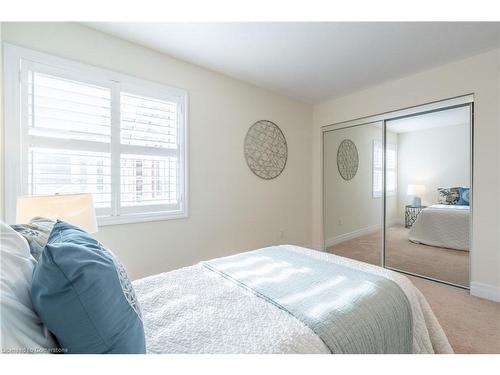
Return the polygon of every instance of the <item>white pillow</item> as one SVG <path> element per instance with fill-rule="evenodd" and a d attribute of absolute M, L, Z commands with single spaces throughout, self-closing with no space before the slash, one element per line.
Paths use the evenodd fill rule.
<path fill-rule="evenodd" d="M 47 352 L 46 349 L 57 348 L 58 346 L 54 338 L 44 325 L 34 310 L 31 299 L 31 290 L 32 274 L 36 261 L 31 255 L 27 241 L 7 224 L 0 222 L 0 229 L 1 287 L 0 302 L 1 314 L 1 340 L 2 352 L 7 353 L 11 352 L 18 353 L 32 353 Z"/>

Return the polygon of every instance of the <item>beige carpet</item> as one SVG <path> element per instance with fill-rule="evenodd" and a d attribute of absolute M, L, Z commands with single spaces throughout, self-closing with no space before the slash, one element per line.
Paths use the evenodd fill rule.
<path fill-rule="evenodd" d="M 500 303 L 490 301 L 472 296 L 465 290 L 416 277 L 408 276 L 414 285 L 423 293 L 444 330 L 455 353 L 493 353 L 500 354 Z"/>
<path fill-rule="evenodd" d="M 386 266 L 438 279 L 465 286 L 469 286 L 469 253 L 467 252 L 412 243 L 408 239 L 408 229 L 401 225 L 387 228 L 386 235 Z M 329 247 L 326 251 L 339 255 L 377 265 L 381 264 L 381 234 L 376 232 Z"/>

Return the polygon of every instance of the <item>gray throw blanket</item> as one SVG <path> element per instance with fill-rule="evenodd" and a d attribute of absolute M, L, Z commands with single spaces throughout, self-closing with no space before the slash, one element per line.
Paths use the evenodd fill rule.
<path fill-rule="evenodd" d="M 278 307 L 286 311 L 306 325 L 319 336 L 333 353 L 412 353 L 413 326 L 411 308 L 406 296 L 397 284 L 386 278 L 341 265 L 316 259 L 307 255 L 291 251 L 284 247 L 277 246 L 203 262 L 205 267 L 238 284 Z"/>

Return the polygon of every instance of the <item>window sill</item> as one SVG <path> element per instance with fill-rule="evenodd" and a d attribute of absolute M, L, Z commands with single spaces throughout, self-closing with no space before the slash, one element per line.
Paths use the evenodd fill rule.
<path fill-rule="evenodd" d="M 97 217 L 98 227 L 105 226 L 128 224 L 157 221 L 173 220 L 178 219 L 183 219 L 188 217 L 187 212 L 183 211 L 172 211 L 170 212 L 142 213 L 132 214 L 128 214 L 116 216 L 103 216 Z"/>

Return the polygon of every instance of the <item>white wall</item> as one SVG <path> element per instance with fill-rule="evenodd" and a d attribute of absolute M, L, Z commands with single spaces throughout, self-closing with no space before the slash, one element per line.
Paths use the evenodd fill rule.
<path fill-rule="evenodd" d="M 398 138 L 398 188 L 400 220 L 404 220 L 404 205 L 409 204 L 413 198 L 407 195 L 407 188 L 409 184 L 417 184 L 426 186 L 425 194 L 421 196 L 423 205 L 429 205 L 436 204 L 438 199 L 437 187 L 445 187 L 470 186 L 470 131 L 469 124 L 441 127 L 418 131 L 401 133 Z"/>
<path fill-rule="evenodd" d="M 473 294 L 500 299 L 500 196 L 498 187 L 500 182 L 500 134 L 499 130 L 500 86 L 500 48 L 475 56 L 403 78 L 395 80 L 338 98 L 334 98 L 315 106 L 313 112 L 314 121 L 313 140 L 313 207 L 312 216 L 313 246 L 320 249 L 323 239 L 321 220 L 321 126 L 430 102 L 471 93 L 475 94 L 474 173 L 473 238 L 471 257 L 471 286 Z"/>
<path fill-rule="evenodd" d="M 3 23 L 3 37 L 5 41 L 44 52 L 185 89 L 189 92 L 189 190 L 190 212 L 187 219 L 101 227 L 96 236 L 122 259 L 132 278 L 153 274 L 192 264 L 202 260 L 282 242 L 310 246 L 311 232 L 310 220 L 311 204 L 311 128 L 312 110 L 311 106 L 172 58 L 154 51 L 96 31 L 78 24 L 66 23 Z M 243 154 L 243 140 L 248 127 L 259 119 L 268 119 L 278 123 L 286 136 L 289 150 L 288 161 L 284 172 L 276 180 L 266 181 L 258 178 L 247 167 Z"/>

